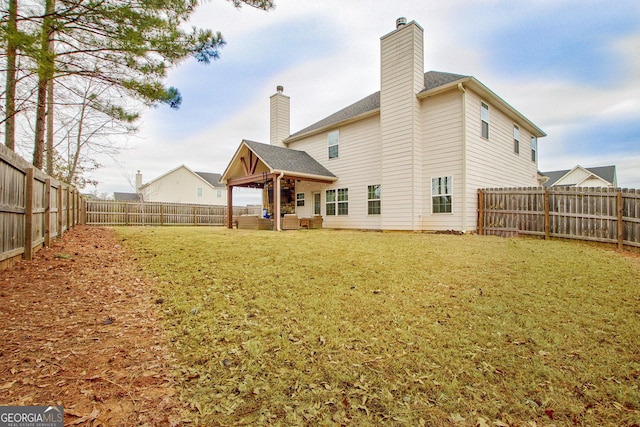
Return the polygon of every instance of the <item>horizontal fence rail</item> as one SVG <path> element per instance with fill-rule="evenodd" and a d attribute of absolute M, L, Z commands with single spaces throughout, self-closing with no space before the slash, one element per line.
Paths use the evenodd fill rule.
<path fill-rule="evenodd" d="M 132 226 L 164 226 L 187 225 L 198 225 L 221 226 L 227 224 L 227 206 L 153 202 L 112 201 L 88 200 L 86 211 L 87 225 Z M 250 212 L 251 208 L 243 207 L 233 207 L 233 218 Z"/>
<path fill-rule="evenodd" d="M 3 145 L 0 145 L 0 271 L 18 258 L 31 259 L 34 251 L 43 245 L 48 246 L 52 238 L 60 236 L 70 228 L 84 222 L 84 199 L 76 188 L 63 183 L 47 175 Z"/>
<path fill-rule="evenodd" d="M 478 233 L 487 235 L 512 236 L 525 234 L 541 236 L 546 238 L 555 237 L 584 240 L 617 244 L 619 248 L 626 246 L 640 247 L 640 190 L 615 188 L 543 187 L 484 189 L 478 191 Z"/>

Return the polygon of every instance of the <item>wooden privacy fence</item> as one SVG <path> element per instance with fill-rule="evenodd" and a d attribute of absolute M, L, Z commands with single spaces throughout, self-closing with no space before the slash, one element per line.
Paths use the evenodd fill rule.
<path fill-rule="evenodd" d="M 86 212 L 88 225 L 132 226 L 142 226 L 149 225 L 160 226 L 183 225 L 227 225 L 227 206 L 150 202 L 137 202 L 88 200 Z M 232 213 L 234 217 L 248 213 L 248 207 L 234 207 Z"/>
<path fill-rule="evenodd" d="M 593 241 L 617 244 L 620 249 L 625 245 L 640 247 L 640 190 L 615 188 L 543 187 L 486 189 L 478 190 L 478 233 L 488 235 L 511 236 L 523 234 L 542 236 L 546 238 L 555 237 Z"/>
<path fill-rule="evenodd" d="M 44 244 L 48 246 L 52 238 L 60 236 L 68 229 L 84 221 L 84 200 L 76 188 L 63 183 L 47 175 L 4 146 L 0 144 L 0 270 L 8 266 L 11 262 L 19 257 L 31 259 L 34 251 Z"/>

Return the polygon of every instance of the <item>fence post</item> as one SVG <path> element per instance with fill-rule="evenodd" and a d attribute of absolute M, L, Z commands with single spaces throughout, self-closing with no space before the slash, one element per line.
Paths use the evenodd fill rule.
<path fill-rule="evenodd" d="M 32 247 L 33 234 L 33 209 L 34 187 L 34 168 L 29 168 L 26 170 L 25 181 L 25 219 L 24 226 L 25 224 L 24 249 L 24 259 L 28 260 L 32 260 L 32 252 L 33 246 Z"/>
<path fill-rule="evenodd" d="M 57 213 L 57 217 L 58 225 L 56 238 L 62 235 L 63 221 L 63 190 L 62 185 L 59 181 L 58 184 L 58 189 L 57 194 L 58 202 Z"/>
<path fill-rule="evenodd" d="M 617 199 L 617 220 L 618 224 L 617 227 L 617 231 L 618 249 L 621 250 L 623 249 L 624 240 L 624 236 L 623 232 L 624 230 L 623 215 L 623 199 L 621 191 L 617 191 L 616 195 Z"/>
<path fill-rule="evenodd" d="M 477 226 L 479 235 L 483 235 L 484 231 L 483 229 L 484 219 L 484 191 L 480 189 L 478 191 L 478 222 Z"/>
<path fill-rule="evenodd" d="M 545 236 L 545 240 L 550 240 L 550 200 L 549 189 L 545 187 L 544 192 L 544 222 Z"/>
<path fill-rule="evenodd" d="M 161 204 L 160 207 L 160 225 L 163 226 L 164 226 L 164 204 Z"/>
<path fill-rule="evenodd" d="M 66 213 L 65 211 L 66 219 L 66 229 L 64 230 L 69 230 L 71 226 L 70 227 L 70 223 L 71 217 L 70 219 L 71 199 L 71 190 L 69 186 L 67 186 L 66 189 L 66 196 L 67 194 L 66 201 Z"/>
<path fill-rule="evenodd" d="M 197 225 L 197 207 L 195 206 L 193 206 L 193 218 L 194 226 Z"/>
<path fill-rule="evenodd" d="M 44 217 L 45 215 L 44 224 L 44 245 L 48 247 L 50 246 L 51 234 L 51 179 L 47 178 L 45 181 L 45 208 Z"/>

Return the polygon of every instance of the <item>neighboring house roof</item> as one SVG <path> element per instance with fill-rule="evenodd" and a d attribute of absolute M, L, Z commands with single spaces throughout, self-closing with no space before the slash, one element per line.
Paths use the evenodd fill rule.
<path fill-rule="evenodd" d="M 459 74 L 435 71 L 429 71 L 424 74 L 424 88 L 417 94 L 421 99 L 455 87 L 459 83 L 470 84 L 483 95 L 492 98 L 514 117 L 527 124 L 535 136 L 546 136 L 546 133 L 529 120 L 505 101 L 473 77 Z M 304 136 L 308 136 L 330 127 L 363 118 L 380 111 L 380 90 L 303 129 L 291 135 L 283 141 L 287 143 L 292 142 Z"/>
<path fill-rule="evenodd" d="M 244 140 L 243 142 L 273 171 L 277 171 L 294 174 L 299 173 L 335 178 L 336 176 L 317 161 L 306 152 L 252 141 Z"/>
<path fill-rule="evenodd" d="M 221 174 L 216 173 L 200 172 L 194 172 L 214 187 L 218 187 L 225 188 L 225 185 L 219 182 L 221 177 Z"/>
<path fill-rule="evenodd" d="M 114 192 L 114 200 L 117 201 L 134 201 L 136 202 L 140 201 L 140 195 L 136 193 L 116 192 Z"/>
<path fill-rule="evenodd" d="M 569 170 L 562 170 L 542 172 L 542 175 L 547 177 L 549 179 L 543 184 L 546 188 L 552 186 L 563 178 L 569 175 L 577 169 L 583 169 L 612 185 L 616 185 L 616 169 L 615 165 L 586 168 L 579 165 Z M 574 184 L 566 184 L 573 186 L 579 185 L 579 182 Z"/>
<path fill-rule="evenodd" d="M 141 186 L 140 190 L 145 188 L 149 186 L 153 183 L 171 174 L 181 168 L 185 169 L 203 181 L 203 182 L 212 187 L 226 187 L 219 183 L 220 178 L 220 174 L 213 173 L 199 172 L 195 172 L 183 164 L 165 173 Z"/>

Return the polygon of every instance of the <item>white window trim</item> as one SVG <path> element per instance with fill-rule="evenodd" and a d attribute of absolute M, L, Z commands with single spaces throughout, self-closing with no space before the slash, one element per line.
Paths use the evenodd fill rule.
<path fill-rule="evenodd" d="M 480 116 L 481 122 L 481 131 L 480 136 L 484 139 L 489 140 L 490 138 L 490 117 L 489 104 L 483 101 L 481 101 L 481 112 Z M 482 125 L 486 122 L 487 126 L 487 135 L 486 138 L 483 134 L 483 127 Z M 486 111 L 487 119 L 486 121 L 485 121 L 483 117 L 483 112 Z"/>
<path fill-rule="evenodd" d="M 327 134 L 327 149 L 328 159 L 330 160 L 335 158 L 339 158 L 339 153 L 340 139 L 339 130 L 334 130 L 336 131 L 332 131 Z M 331 147 L 336 147 L 337 152 L 335 156 L 332 157 L 330 153 L 331 149 Z M 332 136 L 334 136 L 335 134 L 335 143 L 331 143 L 332 141 Z"/>
<path fill-rule="evenodd" d="M 381 201 L 381 184 L 374 184 L 370 185 L 367 185 L 367 215 L 381 215 L 381 208 L 382 210 Z M 380 197 L 376 198 L 373 199 L 369 198 L 369 187 L 374 187 L 377 186 L 380 188 Z M 379 208 L 380 212 L 376 213 L 371 213 L 369 209 L 369 202 L 372 202 L 370 201 L 375 201 L 379 202 Z"/>
<path fill-rule="evenodd" d="M 453 215 L 454 213 L 453 205 L 454 197 L 454 175 L 442 175 L 438 176 L 431 176 L 431 215 Z M 451 197 L 451 212 L 433 212 L 433 198 L 436 196 L 444 196 L 448 196 L 447 195 Z M 451 186 L 451 190 L 450 194 L 438 194 L 434 195 L 433 190 L 433 179 L 437 179 L 439 178 L 450 178 Z"/>

